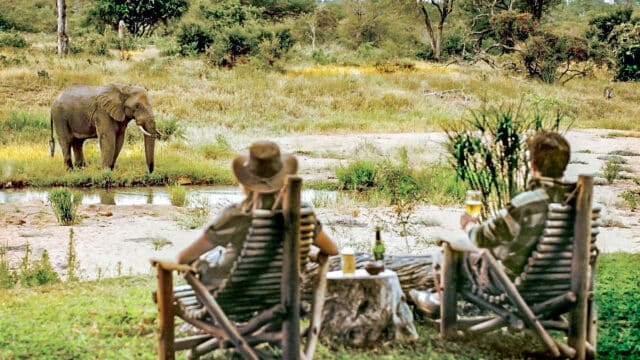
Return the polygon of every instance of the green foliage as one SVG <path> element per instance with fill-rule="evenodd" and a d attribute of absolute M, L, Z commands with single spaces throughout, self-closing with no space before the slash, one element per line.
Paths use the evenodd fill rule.
<path fill-rule="evenodd" d="M 432 203 L 448 205 L 457 203 L 462 200 L 465 192 L 465 186 L 457 181 L 455 172 L 449 167 L 441 163 L 431 164 L 418 168 L 410 165 L 406 148 L 400 148 L 400 162 L 393 162 L 388 159 L 377 160 L 369 159 L 357 159 L 344 166 L 337 167 L 335 171 L 339 189 L 352 190 L 368 193 L 372 198 L 380 195 L 391 205 L 405 209 L 416 204 L 409 203 L 428 200 Z"/>
<path fill-rule="evenodd" d="M 110 26 L 117 31 L 119 21 L 123 19 L 129 32 L 135 36 L 151 35 L 157 28 L 161 24 L 165 24 L 169 21 L 179 19 L 188 9 L 190 3 L 186 0 L 143 0 L 139 1 L 117 0 L 97 0 L 96 5 L 89 11 L 88 22 L 104 27 L 106 25 Z"/>
<path fill-rule="evenodd" d="M 616 80 L 625 81 L 636 81 L 640 80 L 640 23 L 633 24 L 627 23 L 617 27 L 612 35 L 616 37 L 616 49 L 615 53 L 617 70 L 615 76 Z"/>
<path fill-rule="evenodd" d="M 619 194 L 619 197 L 622 198 L 629 207 L 634 210 L 640 207 L 640 188 L 636 188 L 634 189 L 628 189 Z"/>
<path fill-rule="evenodd" d="M 182 56 L 192 56 L 200 53 L 204 53 L 209 46 L 214 42 L 214 38 L 210 31 L 206 29 L 199 24 L 195 23 L 190 23 L 186 24 L 182 24 L 177 36 L 177 41 L 180 49 L 179 51 Z"/>
<path fill-rule="evenodd" d="M 616 254 L 606 254 L 600 257 L 596 277 L 597 284 L 596 289 L 596 300 L 598 305 L 599 319 L 598 354 L 600 359 L 640 358 L 640 292 L 637 291 L 640 278 L 640 269 L 637 265 L 640 260 L 639 254 L 630 254 L 618 253 Z"/>
<path fill-rule="evenodd" d="M 66 265 L 67 281 L 73 282 L 80 280 L 80 274 L 79 276 L 80 266 L 79 260 L 77 257 L 77 253 L 75 247 L 74 232 L 73 228 L 69 228 L 69 240 L 67 250 L 67 261 Z"/>
<path fill-rule="evenodd" d="M 51 205 L 58 220 L 61 225 L 70 225 L 74 224 L 79 220 L 77 216 L 77 207 L 81 200 L 82 199 L 80 195 L 74 194 L 67 188 L 58 188 L 51 191 L 48 196 L 48 200 Z"/>
<path fill-rule="evenodd" d="M 288 26 L 267 23 L 261 17 L 260 9 L 250 5 L 244 5 L 238 0 L 224 0 L 208 6 L 202 4 L 199 8 L 199 15 L 205 25 L 198 23 L 189 23 L 182 26 L 177 39 L 181 55 L 192 55 L 206 52 L 209 59 L 213 65 L 225 67 L 233 67 L 240 63 L 244 63 L 254 59 L 271 67 L 291 49 L 295 41 Z"/>
<path fill-rule="evenodd" d="M 276 21 L 281 20 L 287 17 L 292 17 L 299 16 L 306 13 L 312 13 L 316 7 L 316 0 L 252 0 L 248 2 L 253 6 L 260 9 L 263 17 Z"/>
<path fill-rule="evenodd" d="M 592 73 L 594 67 L 601 65 L 605 62 L 606 54 L 601 50 L 589 46 L 588 42 L 584 39 L 566 36 L 560 36 L 550 33 L 540 33 L 529 38 L 526 43 L 526 49 L 520 53 L 521 58 L 530 76 L 541 80 L 547 83 L 552 83 L 561 79 L 563 84 L 576 77 L 581 76 L 586 76 Z"/>
<path fill-rule="evenodd" d="M 622 166 L 619 162 L 613 161 L 606 161 L 604 166 L 603 169 L 603 174 L 608 183 L 612 183 L 612 182 L 620 177 L 620 173 L 622 170 Z"/>
<path fill-rule="evenodd" d="M 60 278 L 50 262 L 47 250 L 43 251 L 40 259 L 33 262 L 31 262 L 29 258 L 31 251 L 29 244 L 27 243 L 25 254 L 22 260 L 18 274 L 19 284 L 23 287 L 31 287 L 60 282 Z"/>
<path fill-rule="evenodd" d="M 472 116 L 464 121 L 459 128 L 444 128 L 448 138 L 446 146 L 451 157 L 451 161 L 459 179 L 467 183 L 470 189 L 481 191 L 483 202 L 483 215 L 486 216 L 505 206 L 509 200 L 525 189 L 530 176 L 526 156 L 527 148 L 527 140 L 537 129 L 544 129 L 558 131 L 563 117 L 559 113 L 549 121 L 538 114 L 530 115 L 524 112 L 521 107 L 504 106 L 500 108 L 484 108 L 477 112 L 472 112 Z"/>
<path fill-rule="evenodd" d="M 616 8 L 607 14 L 596 16 L 589 20 L 590 30 L 586 33 L 587 38 L 594 38 L 601 42 L 608 42 L 610 36 L 616 26 L 630 22 L 633 11 L 632 6 L 623 6 Z"/>
<path fill-rule="evenodd" d="M 16 285 L 18 281 L 18 277 L 17 273 L 10 268 L 9 261 L 7 257 L 7 244 L 3 244 L 5 245 L 0 245 L 0 289 L 7 289 L 12 288 Z"/>
<path fill-rule="evenodd" d="M 181 207 L 186 205 L 187 201 L 187 189 L 178 183 L 166 187 L 172 205 Z"/>
<path fill-rule="evenodd" d="M 346 166 L 340 166 L 336 168 L 336 177 L 338 180 L 340 188 L 350 190 L 363 191 L 368 188 L 371 188 L 378 185 L 377 178 L 377 164 L 371 160 L 357 160 L 350 163 Z"/>
<path fill-rule="evenodd" d="M 6 47 L 19 48 L 25 48 L 30 45 L 24 37 L 17 33 L 6 33 L 4 34 L 0 34 L 0 48 Z"/>
<path fill-rule="evenodd" d="M 175 219 L 183 228 L 188 229 L 196 229 L 202 227 L 209 219 L 209 215 L 211 211 L 211 205 L 206 197 L 202 196 L 200 196 L 190 199 L 188 203 L 189 207 L 185 216 Z"/>

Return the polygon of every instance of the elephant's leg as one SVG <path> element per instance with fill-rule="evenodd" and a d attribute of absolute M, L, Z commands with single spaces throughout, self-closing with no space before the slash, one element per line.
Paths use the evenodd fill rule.
<path fill-rule="evenodd" d="M 125 132 L 124 130 L 120 131 L 122 132 L 116 133 L 115 140 L 115 150 L 113 159 L 113 163 L 115 166 L 115 163 L 123 146 L 124 141 L 125 137 Z"/>
<path fill-rule="evenodd" d="M 107 132 L 99 134 L 99 139 L 101 151 L 102 159 L 102 166 L 107 167 L 113 170 L 114 164 L 114 160 L 116 136 L 114 132 Z"/>
<path fill-rule="evenodd" d="M 71 154 L 71 141 L 68 141 L 59 139 L 59 144 L 61 148 L 63 156 L 65 167 L 69 170 L 73 169 Z"/>
<path fill-rule="evenodd" d="M 74 139 L 71 144 L 73 151 L 75 162 L 75 166 L 79 168 L 85 166 L 85 161 L 83 153 L 83 144 L 85 139 Z"/>

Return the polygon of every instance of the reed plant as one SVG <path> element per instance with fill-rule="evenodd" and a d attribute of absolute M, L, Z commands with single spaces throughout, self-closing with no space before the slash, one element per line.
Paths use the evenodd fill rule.
<path fill-rule="evenodd" d="M 55 215 L 60 225 L 71 225 L 76 223 L 80 220 L 77 215 L 77 208 L 82 199 L 80 195 L 72 193 L 68 188 L 60 188 L 49 191 L 48 200 L 53 209 Z"/>

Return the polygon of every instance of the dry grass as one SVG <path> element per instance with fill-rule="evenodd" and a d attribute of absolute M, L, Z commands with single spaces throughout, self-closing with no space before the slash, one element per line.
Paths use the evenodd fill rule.
<path fill-rule="evenodd" d="M 401 68 L 388 72 L 374 66 L 323 66 L 293 67 L 285 73 L 256 71 L 247 65 L 229 71 L 210 67 L 202 60 L 159 56 L 157 51 L 134 54 L 134 60 L 123 62 L 115 58 L 78 55 L 60 58 L 53 55 L 53 37 L 33 36 L 31 48 L 24 50 L 0 50 L 7 58 L 21 58 L 22 64 L 5 66 L 0 74 L 0 97 L 7 99 L 0 107 L 0 120 L 15 111 L 46 112 L 57 93 L 70 84 L 81 83 L 96 85 L 108 82 L 139 83 L 149 89 L 157 113 L 173 117 L 189 125 L 214 124 L 236 132 L 259 131 L 269 134 L 294 133 L 314 133 L 439 130 L 440 125 L 459 121 L 471 109 L 478 109 L 484 101 L 494 104 L 523 101 L 544 111 L 559 109 L 574 118 L 578 127 L 595 127 L 622 130 L 639 130 L 636 120 L 636 99 L 640 97 L 640 83 L 615 83 L 615 99 L 604 101 L 600 90 L 609 83 L 604 79 L 577 79 L 564 86 L 543 84 L 505 75 L 481 67 L 445 66 L 419 62 L 406 71 Z M 50 77 L 38 77 L 37 70 L 46 70 Z"/>

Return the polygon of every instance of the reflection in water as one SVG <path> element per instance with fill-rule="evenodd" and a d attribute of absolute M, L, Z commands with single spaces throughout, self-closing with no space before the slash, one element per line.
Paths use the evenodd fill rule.
<path fill-rule="evenodd" d="M 101 204 L 112 205 L 116 205 L 115 198 L 115 194 L 111 191 L 105 190 L 107 191 L 100 192 L 99 196 L 100 202 Z"/>
<path fill-rule="evenodd" d="M 171 205 L 169 196 L 165 187 L 147 187 L 144 188 L 100 189 L 82 190 L 73 190 L 82 195 L 82 204 L 87 205 L 95 204 L 116 205 L 140 205 L 144 204 L 163 205 Z M 223 187 L 206 186 L 202 187 L 187 187 L 187 198 L 193 201 L 204 198 L 211 204 L 240 202 L 244 197 L 239 187 Z M 17 203 L 37 201 L 47 202 L 48 190 L 37 191 L 27 190 L 0 190 L 0 203 Z M 320 197 L 324 200 L 335 200 L 338 192 L 331 191 L 303 190 L 302 201 L 311 202 L 316 197 Z"/>

